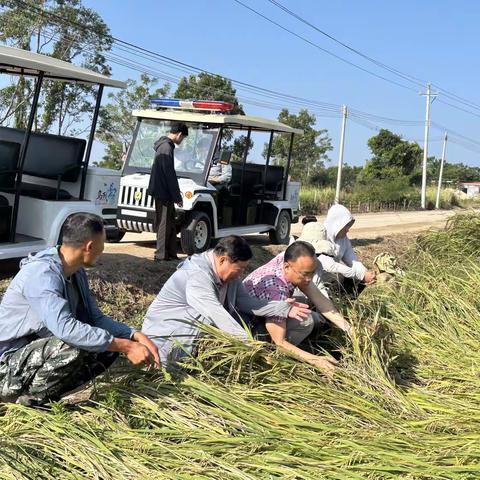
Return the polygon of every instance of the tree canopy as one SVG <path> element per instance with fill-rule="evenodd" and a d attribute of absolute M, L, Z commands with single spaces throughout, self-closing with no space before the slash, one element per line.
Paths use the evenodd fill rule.
<path fill-rule="evenodd" d="M 198 76 L 192 75 L 180 79 L 178 86 L 173 96 L 180 99 L 197 99 L 223 101 L 232 103 L 234 107 L 230 114 L 245 114 L 243 107 L 239 102 L 236 94 L 236 90 L 233 86 L 231 81 L 223 77 L 202 72 Z"/>
<path fill-rule="evenodd" d="M 81 0 L 46 0 L 42 1 L 26 0 L 27 6 L 11 0 L 1 0 L 0 5 L 3 9 L 0 13 L 0 40 L 12 46 L 48 55 L 108 75 L 110 70 L 104 55 L 111 48 L 112 40 L 108 27 L 95 11 L 82 5 Z M 51 131 L 60 134 L 80 134 L 86 128 L 81 122 L 85 115 L 91 115 L 94 109 L 93 98 L 93 87 L 84 85 L 49 80 L 45 81 L 35 126 L 36 130 L 44 132 Z M 0 104 L 0 124 L 12 125 L 18 128 L 25 128 L 35 80 L 22 76 L 14 77 L 10 85 L 0 90 L 0 98 L 9 100 Z M 41 13 L 37 10 L 41 6 Z"/>
<path fill-rule="evenodd" d="M 410 177 L 414 175 L 416 170 L 420 167 L 422 159 L 423 151 L 418 144 L 404 140 L 399 136 L 385 129 L 381 129 L 377 135 L 372 137 L 368 141 L 368 145 L 372 153 L 371 159 L 367 161 L 361 176 L 360 180 L 365 183 L 373 179 L 381 179 L 394 178 L 400 175 Z"/>
<path fill-rule="evenodd" d="M 324 161 L 328 160 L 327 152 L 332 150 L 331 140 L 326 129 L 315 129 L 316 117 L 303 108 L 298 114 L 289 113 L 288 109 L 283 109 L 278 116 L 278 121 L 295 128 L 302 129 L 304 134 L 294 136 L 290 174 L 293 179 L 308 183 L 310 179 L 324 167 Z M 282 165 L 286 165 L 289 151 L 291 138 L 289 134 L 277 134 L 274 138 L 272 146 L 272 155 L 275 161 Z M 263 155 L 266 157 L 268 146 L 266 144 Z"/>

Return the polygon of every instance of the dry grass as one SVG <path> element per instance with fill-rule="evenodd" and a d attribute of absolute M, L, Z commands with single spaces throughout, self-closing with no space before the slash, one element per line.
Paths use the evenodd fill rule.
<path fill-rule="evenodd" d="M 480 271 L 477 260 L 480 255 L 480 221 L 478 215 L 453 220 L 445 232 L 424 234 L 407 251 L 405 244 L 391 239 L 358 247 L 369 262 L 380 250 L 402 253 L 401 261 L 408 274 L 392 284 L 370 288 L 347 311 L 358 332 L 352 340 L 339 336 L 329 346 L 342 354 L 341 367 L 333 380 L 326 380 L 319 371 L 260 343 L 241 344 L 213 331 L 202 341 L 197 358 L 189 360 L 184 375 L 173 378 L 165 374 L 128 369 L 121 374 L 103 380 L 91 402 L 69 409 L 61 402 L 42 412 L 14 405 L 4 406 L 0 422 L 0 479 L 212 479 L 439 479 L 478 479 L 480 410 L 479 406 L 480 342 Z M 153 293 L 146 293 L 139 286 L 149 278 L 138 280 L 133 275 L 124 283 L 120 266 L 113 272 L 92 272 L 94 287 L 104 305 L 140 313 Z"/>

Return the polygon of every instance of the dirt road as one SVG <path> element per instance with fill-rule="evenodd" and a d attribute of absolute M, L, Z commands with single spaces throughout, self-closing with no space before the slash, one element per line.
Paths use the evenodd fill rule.
<path fill-rule="evenodd" d="M 355 216 L 355 223 L 349 233 L 349 238 L 375 238 L 386 235 L 392 235 L 398 233 L 419 232 L 433 228 L 440 228 L 444 226 L 449 217 L 455 214 L 458 210 L 440 210 L 436 211 L 390 212 L 359 214 Z M 301 232 L 301 223 L 294 227 Z M 317 218 L 321 221 L 326 217 L 322 216 Z"/>

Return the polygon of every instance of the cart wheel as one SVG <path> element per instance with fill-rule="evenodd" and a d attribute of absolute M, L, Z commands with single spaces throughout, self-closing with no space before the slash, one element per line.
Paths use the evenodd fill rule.
<path fill-rule="evenodd" d="M 276 227 L 274 230 L 269 230 L 269 236 L 271 243 L 276 244 L 288 244 L 290 235 L 291 224 L 291 220 L 290 213 L 286 210 L 282 210 L 279 215 Z"/>
<path fill-rule="evenodd" d="M 195 253 L 201 253 L 209 248 L 211 241 L 212 231 L 210 218 L 205 212 L 192 212 L 188 221 L 181 231 L 181 246 L 184 253 L 188 255 L 191 255 Z"/>
<path fill-rule="evenodd" d="M 117 243 L 121 241 L 125 235 L 126 231 L 118 229 L 116 229 L 112 231 L 107 231 L 106 235 L 106 239 L 107 243 Z"/>

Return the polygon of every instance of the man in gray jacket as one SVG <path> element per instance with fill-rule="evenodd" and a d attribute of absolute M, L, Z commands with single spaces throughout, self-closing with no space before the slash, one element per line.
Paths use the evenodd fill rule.
<path fill-rule="evenodd" d="M 0 401 L 20 403 L 33 406 L 59 399 L 63 394 L 85 383 L 107 369 L 117 357 L 119 352 L 124 353 L 131 363 L 139 365 L 160 366 L 157 348 L 145 335 L 105 315 L 100 311 L 91 295 L 84 267 L 92 266 L 103 251 L 105 235 L 102 219 L 96 215 L 79 213 L 69 217 L 63 228 L 63 242 L 61 246 L 47 249 L 21 261 L 21 269 L 11 282 L 0 304 Z"/>
<path fill-rule="evenodd" d="M 267 301 L 258 299 L 249 295 L 239 278 L 253 255 L 248 243 L 242 238 L 234 235 L 221 239 L 213 250 L 192 256 L 180 264 L 177 270 L 165 284 L 148 310 L 144 320 L 142 331 L 152 339 L 158 347 L 161 361 L 167 366 L 175 366 L 178 360 L 192 352 L 195 339 L 200 335 L 200 324 L 212 325 L 240 339 L 247 339 L 247 333 L 242 327 L 240 314 L 267 316 L 279 315 L 302 321 L 310 315 L 307 306 L 293 301 Z"/>

